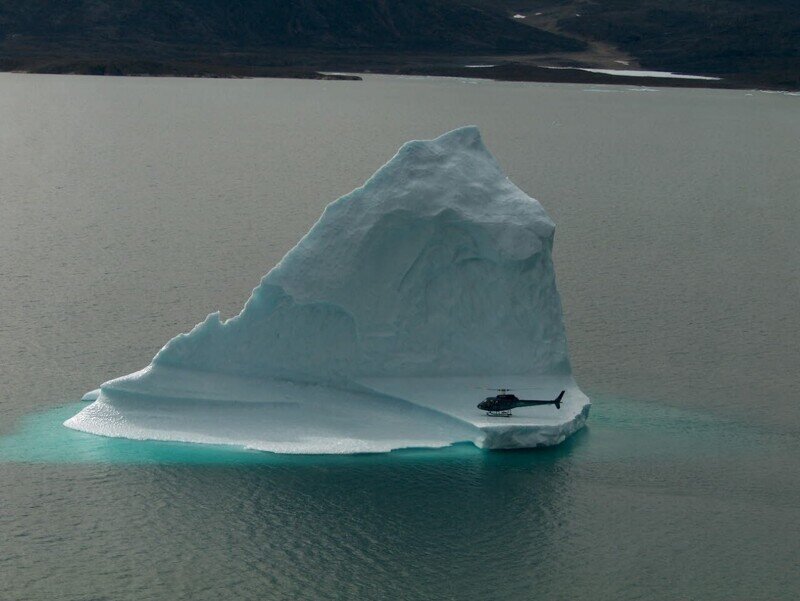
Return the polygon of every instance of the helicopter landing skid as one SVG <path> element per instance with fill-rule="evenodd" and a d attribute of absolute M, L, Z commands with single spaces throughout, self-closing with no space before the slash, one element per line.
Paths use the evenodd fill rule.
<path fill-rule="evenodd" d="M 491 417 L 511 417 L 512 415 L 511 411 L 497 411 L 493 412 L 491 411 L 487 411 L 486 414 Z"/>

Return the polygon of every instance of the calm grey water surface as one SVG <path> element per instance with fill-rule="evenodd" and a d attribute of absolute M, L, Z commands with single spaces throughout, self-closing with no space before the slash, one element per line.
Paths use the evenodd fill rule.
<path fill-rule="evenodd" d="M 0 74 L 0 434 L 11 435 L 30 413 L 63 405 L 105 380 L 143 367 L 168 338 L 191 327 L 213 309 L 235 315 L 261 276 L 302 236 L 328 202 L 358 185 L 410 138 L 430 138 L 462 124 L 479 124 L 487 143 L 516 184 L 541 201 L 558 224 L 555 258 L 576 377 L 596 400 L 588 430 L 557 450 L 492 454 L 471 449 L 349 458 L 274 458 L 248 462 L 62 462 L 0 459 L 0 599 L 795 599 L 800 591 L 800 444 L 800 367 L 798 294 L 800 290 L 800 97 L 744 91 L 666 90 L 377 77 L 361 82 L 254 80 L 127 79 Z"/>

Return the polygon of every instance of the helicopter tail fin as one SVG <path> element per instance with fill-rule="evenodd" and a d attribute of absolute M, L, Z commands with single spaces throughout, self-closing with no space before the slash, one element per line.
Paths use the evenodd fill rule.
<path fill-rule="evenodd" d="M 558 395 L 554 401 L 554 403 L 557 409 L 561 409 L 561 402 L 563 397 L 565 393 L 565 390 L 562 390 L 559 395 Z"/>

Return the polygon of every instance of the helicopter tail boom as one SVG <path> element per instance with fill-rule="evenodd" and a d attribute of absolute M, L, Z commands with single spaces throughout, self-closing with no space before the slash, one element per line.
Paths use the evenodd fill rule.
<path fill-rule="evenodd" d="M 518 400 L 519 406 L 526 406 L 549 405 L 555 405 L 557 409 L 561 409 L 562 400 L 566 390 L 562 390 L 557 397 L 552 400 Z"/>

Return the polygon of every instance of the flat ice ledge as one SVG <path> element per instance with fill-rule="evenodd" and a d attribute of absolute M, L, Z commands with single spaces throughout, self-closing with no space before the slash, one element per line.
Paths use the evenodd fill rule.
<path fill-rule="evenodd" d="M 230 376 L 159 366 L 108 383 L 85 397 L 95 401 L 64 424 L 73 429 L 110 437 L 237 446 L 279 453 L 308 454 L 340 454 L 386 452 L 404 448 L 437 448 L 468 441 L 482 448 L 495 449 L 525 448 L 558 444 L 585 424 L 590 402 L 570 377 L 552 378 L 511 376 L 486 378 L 365 378 L 348 390 L 318 385 Z M 562 388 L 567 391 L 560 411 L 552 406 L 517 408 L 509 418 L 489 417 L 475 406 L 489 393 L 481 388 L 501 386 L 519 389 L 519 397 L 553 398 Z"/>
<path fill-rule="evenodd" d="M 489 449 L 515 449 L 557 445 L 584 426 L 589 414 L 591 402 L 570 376 L 512 376 L 404 378 L 368 378 L 360 380 L 362 384 L 377 392 L 402 398 L 422 407 L 426 407 L 468 423 L 480 430 L 481 435 L 472 441 L 478 446 Z M 562 390 L 566 391 L 560 410 L 553 405 L 513 408 L 511 417 L 492 417 L 475 407 L 485 397 L 497 394 L 488 389 L 502 387 L 514 390 L 519 398 L 552 399 Z"/>
<path fill-rule="evenodd" d="M 96 400 L 63 424 L 67 427 L 92 434 L 141 440 L 157 440 L 235 446 L 279 453 L 306 454 L 339 454 L 385 452 L 402 448 L 434 448 L 447 446 L 459 441 L 472 441 L 481 434 L 468 424 L 436 411 L 403 400 L 367 390 L 344 389 L 312 384 L 234 376 L 162 366 L 150 366 L 144 370 L 104 384 Z"/>

